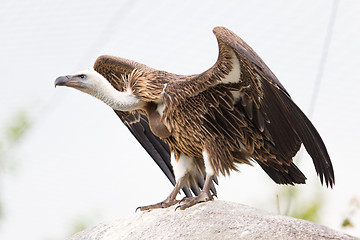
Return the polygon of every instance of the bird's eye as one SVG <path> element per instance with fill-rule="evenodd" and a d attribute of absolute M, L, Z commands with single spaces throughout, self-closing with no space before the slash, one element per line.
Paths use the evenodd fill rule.
<path fill-rule="evenodd" d="M 85 75 L 83 74 L 82 74 L 78 76 L 82 79 L 85 79 Z"/>

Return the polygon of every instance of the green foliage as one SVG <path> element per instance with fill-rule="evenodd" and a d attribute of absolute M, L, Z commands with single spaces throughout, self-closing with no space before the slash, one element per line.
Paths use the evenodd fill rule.
<path fill-rule="evenodd" d="M 296 218 L 302 219 L 318 223 L 321 221 L 320 217 L 320 213 L 322 206 L 324 202 L 323 198 L 320 192 L 316 194 L 311 195 L 310 199 L 306 201 L 300 201 L 299 198 L 300 193 L 299 188 L 292 186 L 282 186 L 282 187 L 277 196 L 279 200 L 278 201 L 278 205 L 279 213 Z M 279 211 L 283 208 L 283 211 Z"/>
<path fill-rule="evenodd" d="M 313 200 L 309 203 L 308 203 L 304 206 L 302 206 L 295 210 L 291 215 L 293 217 L 302 219 L 318 223 L 320 220 L 319 212 L 321 209 L 322 200 Z"/>
<path fill-rule="evenodd" d="M 356 219 L 359 219 L 360 213 L 360 199 L 356 197 L 353 197 L 349 202 L 347 206 L 347 208 L 344 219 L 342 220 L 341 227 L 344 228 L 354 228 L 359 227 L 354 223 L 357 223 Z"/>
<path fill-rule="evenodd" d="M 11 143 L 17 143 L 22 138 L 24 134 L 29 128 L 30 127 L 30 123 L 28 115 L 23 111 L 19 111 L 12 119 L 9 124 L 6 128 L 6 139 Z"/>
<path fill-rule="evenodd" d="M 70 235 L 72 235 L 76 233 L 84 230 L 90 226 L 88 225 L 90 225 L 88 220 L 86 219 L 76 219 L 78 220 L 74 221 L 71 227 L 70 231 Z"/>
<path fill-rule="evenodd" d="M 9 121 L 5 126 L 2 134 L 1 135 L 2 139 L 0 141 L 0 172 L 10 168 L 8 166 L 12 167 L 13 163 L 8 160 L 11 159 L 11 152 L 17 145 L 20 142 L 24 135 L 29 129 L 31 125 L 31 122 L 27 113 L 23 110 L 19 110 L 18 112 L 13 115 Z"/>
<path fill-rule="evenodd" d="M 354 226 L 350 219 L 349 218 L 345 218 L 342 223 L 341 225 L 343 228 L 348 227 L 354 227 Z"/>
<path fill-rule="evenodd" d="M 78 216 L 74 219 L 71 222 L 69 226 L 66 231 L 67 232 L 66 236 L 71 236 L 90 227 L 95 224 L 98 220 L 99 219 L 99 215 L 94 212 L 96 211 L 91 211 L 91 214 L 81 215 L 83 216 Z"/>
<path fill-rule="evenodd" d="M 25 111 L 18 111 L 11 119 L 8 124 L 4 127 L 4 134 L 1 134 L 2 139 L 0 141 L 0 185 L 1 181 L 2 173 L 11 168 L 12 168 L 14 164 L 13 161 L 10 161 L 11 157 L 11 151 L 15 148 L 17 143 L 19 143 L 30 126 L 29 118 Z M 0 219 L 2 219 L 4 214 L 4 210 L 1 203 L 1 198 L 0 201 Z"/>

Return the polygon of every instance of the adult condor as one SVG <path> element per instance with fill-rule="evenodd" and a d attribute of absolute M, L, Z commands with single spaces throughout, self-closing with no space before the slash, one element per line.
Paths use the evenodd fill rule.
<path fill-rule="evenodd" d="M 182 188 L 187 197 L 180 202 L 179 208 L 185 209 L 197 203 L 212 200 L 216 192 L 214 185 L 219 174 L 225 175 L 236 169 L 238 164 L 257 162 L 268 175 L 278 184 L 302 184 L 307 179 L 292 161 L 302 143 L 312 159 L 321 182 L 332 188 L 335 182 L 332 164 L 324 143 L 312 123 L 292 100 L 288 93 L 276 77 L 256 53 L 239 37 L 225 27 L 216 27 L 213 31 L 218 41 L 219 55 L 215 64 L 208 70 L 200 74 L 184 76 L 157 70 L 136 62 L 112 56 L 99 56 L 94 65 L 94 69 L 56 78 L 55 86 L 65 86 L 74 88 L 94 96 L 110 106 L 155 161 L 175 187 L 164 201 L 151 205 L 140 207 L 140 210 L 169 207 L 179 202 L 176 197 Z"/>

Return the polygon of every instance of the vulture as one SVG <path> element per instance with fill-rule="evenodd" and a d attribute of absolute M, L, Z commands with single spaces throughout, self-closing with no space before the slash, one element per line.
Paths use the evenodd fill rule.
<path fill-rule="evenodd" d="M 71 87 L 96 97 L 112 108 L 121 120 L 158 165 L 174 186 L 173 190 L 165 200 L 155 204 L 139 207 L 141 211 L 159 208 L 164 208 L 177 204 L 179 209 L 185 209 L 198 203 L 212 200 L 216 193 L 217 176 L 230 174 L 231 170 L 238 171 L 238 164 L 250 164 L 256 162 L 276 184 L 305 184 L 306 177 L 294 163 L 293 159 L 302 144 L 311 157 L 321 184 L 325 183 L 327 187 L 333 187 L 335 181 L 333 167 L 327 150 L 319 134 L 311 122 L 293 101 L 289 94 L 277 78 L 252 48 L 233 32 L 224 27 L 214 27 L 213 32 L 217 38 L 219 53 L 216 63 L 209 69 L 203 73 L 191 75 L 179 75 L 154 69 L 142 64 L 122 58 L 106 55 L 98 57 L 92 70 L 83 71 L 75 74 L 58 77 L 55 81 L 55 86 L 64 86 Z M 181 202 L 175 198 L 182 189 L 186 196 Z"/>

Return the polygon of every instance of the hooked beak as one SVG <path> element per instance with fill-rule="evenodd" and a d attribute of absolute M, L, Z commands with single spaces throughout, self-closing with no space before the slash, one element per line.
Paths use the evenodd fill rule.
<path fill-rule="evenodd" d="M 71 83 L 71 77 L 73 76 L 69 75 L 65 75 L 67 76 L 62 76 L 58 77 L 55 81 L 55 87 L 58 86 L 69 86 L 69 83 Z"/>
<path fill-rule="evenodd" d="M 86 88 L 86 84 L 82 81 L 77 78 L 72 76 L 73 75 L 65 75 L 67 76 L 62 76 L 58 77 L 55 81 L 55 87 L 58 86 L 63 86 L 72 87 L 78 89 L 82 89 Z"/>

